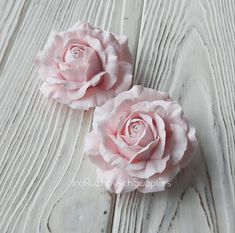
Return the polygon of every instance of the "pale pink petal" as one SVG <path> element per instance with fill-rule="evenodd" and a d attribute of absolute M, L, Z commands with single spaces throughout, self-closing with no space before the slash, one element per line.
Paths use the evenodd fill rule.
<path fill-rule="evenodd" d="M 127 167 L 128 163 L 128 161 L 123 157 L 119 154 L 118 153 L 114 153 L 113 150 L 106 148 L 101 144 L 99 150 L 99 152 L 102 157 L 105 161 L 111 165 L 119 168 L 123 168 Z"/>
<path fill-rule="evenodd" d="M 85 70 L 82 66 L 81 68 L 71 67 L 72 68 L 62 69 L 61 68 L 60 73 L 66 81 L 71 82 L 69 81 L 74 82 L 78 82 L 79 84 L 81 83 L 85 83 L 85 78 L 86 80 L 85 74 Z"/>
<path fill-rule="evenodd" d="M 129 50 L 128 45 L 128 38 L 125 36 L 119 36 L 115 37 L 117 38 L 121 46 L 120 55 L 120 59 L 129 63 L 132 63 L 132 56 Z"/>
<path fill-rule="evenodd" d="M 146 160 L 149 160 L 152 155 L 153 152 L 158 142 L 159 141 L 153 141 L 149 143 L 145 148 L 141 148 L 141 150 L 139 151 L 130 158 L 130 163 L 133 163 Z"/>
<path fill-rule="evenodd" d="M 146 125 L 146 126 L 143 133 L 142 134 L 139 139 L 137 143 L 139 146 L 144 147 L 146 146 L 151 142 L 156 140 L 156 137 L 155 139 L 152 131 L 149 125 Z"/>
<path fill-rule="evenodd" d="M 158 192 L 165 190 L 165 187 L 170 187 L 171 185 L 171 181 L 178 173 L 180 169 L 180 166 L 176 165 L 169 170 L 164 171 L 163 173 L 157 174 L 145 180 L 145 184 L 138 188 L 138 192 L 139 191 L 143 193 L 147 193 Z"/>
<path fill-rule="evenodd" d="M 86 50 L 86 52 L 85 57 L 87 66 L 85 74 L 86 78 L 86 80 L 89 80 L 93 78 L 93 76 L 94 76 L 101 72 L 105 72 L 103 70 L 102 64 L 99 57 L 96 52 L 97 51 L 93 50 L 89 49 L 90 50 Z"/>
<path fill-rule="evenodd" d="M 159 141 L 158 144 L 155 149 L 152 155 L 151 159 L 161 159 L 163 155 L 165 150 L 166 134 L 165 124 L 163 120 L 159 115 L 155 114 L 154 113 L 154 118 L 155 118 Z"/>
<path fill-rule="evenodd" d="M 45 82 L 48 79 L 46 78 L 57 74 L 58 71 L 56 62 L 50 59 L 45 53 L 39 52 L 35 58 L 34 63 L 35 61 L 35 66 L 36 66 L 41 77 Z"/>
<path fill-rule="evenodd" d="M 90 161 L 96 165 L 100 168 L 104 170 L 107 170 L 112 168 L 112 166 L 105 161 L 100 155 L 99 151 L 99 147 L 100 143 L 98 135 L 94 132 L 92 132 L 86 136 L 85 144 L 84 149 L 87 154 L 88 154 Z"/>
<path fill-rule="evenodd" d="M 85 96 L 87 92 L 87 89 L 91 87 L 96 87 L 99 82 L 101 82 L 104 77 L 105 72 L 101 72 L 96 75 L 90 80 L 84 83 L 84 85 L 80 86 L 82 87 L 76 90 L 72 90 L 67 92 L 68 97 L 72 100 L 78 100 Z"/>
<path fill-rule="evenodd" d="M 167 165 L 167 161 L 169 160 L 170 156 L 171 155 L 168 155 L 163 158 L 159 160 L 151 160 L 153 159 L 147 160 L 145 168 L 141 170 L 131 170 L 133 171 L 128 170 L 128 174 L 134 177 L 137 177 L 142 179 L 146 179 L 154 175 L 154 174 L 161 173 L 165 170 Z"/>
<path fill-rule="evenodd" d="M 166 149 L 167 153 L 171 153 L 171 163 L 174 165 L 180 161 L 184 155 L 185 152 L 187 148 L 187 138 L 186 133 L 182 127 L 174 124 L 172 124 L 171 127 L 171 136 L 169 142 L 167 142 Z"/>
<path fill-rule="evenodd" d="M 158 136 L 158 133 L 157 126 L 153 124 L 156 122 L 153 122 L 153 119 L 150 114 L 148 114 L 150 115 L 141 113 L 139 114 L 142 119 L 145 120 L 145 121 L 149 126 L 151 129 L 153 135 L 156 140 Z"/>
<path fill-rule="evenodd" d="M 88 45 L 96 51 L 102 63 L 102 66 L 106 66 L 106 54 L 104 52 L 104 48 L 101 43 L 97 38 L 93 38 L 93 37 L 87 35 L 84 39 L 87 41 Z"/>
<path fill-rule="evenodd" d="M 61 103 L 69 105 L 71 100 L 69 99 L 64 91 L 64 90 L 63 86 L 55 84 L 56 85 L 48 85 L 47 83 L 43 83 L 41 86 L 40 90 L 47 98 L 51 98 L 56 100 Z"/>
<path fill-rule="evenodd" d="M 181 126 L 186 132 L 187 128 L 187 120 L 186 122 L 183 118 L 183 112 L 182 108 L 177 102 L 173 101 L 168 106 L 166 109 L 167 116 L 167 120 L 172 124 L 182 125 Z"/>
<path fill-rule="evenodd" d="M 105 31 L 99 30 L 98 33 L 99 36 L 98 37 L 102 44 L 104 48 L 106 48 L 111 45 L 115 49 L 115 53 L 118 54 L 120 53 L 121 49 L 120 43 L 116 38 L 116 36 L 112 33 L 108 31 Z"/>
<path fill-rule="evenodd" d="M 138 102 L 132 106 L 131 111 L 137 112 L 135 111 L 140 111 L 144 113 L 155 113 L 161 116 L 162 116 L 161 112 L 165 113 L 165 109 L 167 109 L 170 104 L 171 106 L 171 102 L 169 100 L 165 100 L 159 99 L 161 100 L 154 100 L 150 102 L 148 101 L 142 101 Z"/>
<path fill-rule="evenodd" d="M 97 170 L 97 172 L 98 176 L 104 184 L 106 189 L 110 191 L 115 193 L 130 192 L 138 188 L 141 181 L 138 179 L 130 176 L 123 170 L 115 168 L 112 169 L 104 171 L 100 169 Z"/>
<path fill-rule="evenodd" d="M 45 45 L 44 51 L 46 51 L 47 55 L 52 58 L 58 55 L 61 51 L 61 49 L 64 45 L 64 40 L 59 34 L 55 32 L 51 32 L 47 41 Z"/>
<path fill-rule="evenodd" d="M 103 122 L 108 122 L 108 126 L 105 127 L 111 126 L 109 127 L 112 129 L 116 132 L 119 120 L 118 118 L 116 123 L 113 129 L 112 126 L 114 125 L 114 121 L 112 120 L 110 123 L 112 124 L 109 124 L 110 116 L 110 112 L 112 111 L 113 107 L 113 99 L 108 100 L 110 101 L 105 102 L 102 106 L 103 107 L 96 107 L 94 113 L 93 121 L 93 125 L 92 125 L 94 130 L 97 130 L 97 124 L 100 122 L 105 121 Z"/>
<path fill-rule="evenodd" d="M 72 101 L 72 102 L 69 106 L 74 109 L 82 109 L 87 110 L 90 108 L 103 105 L 107 100 L 112 98 L 114 95 L 113 91 L 111 90 L 105 91 L 101 89 L 98 87 L 94 87 L 92 88 L 88 88 L 86 93 L 83 98 L 80 98 L 82 99 Z"/>
<path fill-rule="evenodd" d="M 180 164 L 182 168 L 188 165 L 188 164 L 191 160 L 193 157 L 195 149 L 196 148 L 198 144 L 197 139 L 195 133 L 195 128 L 194 128 L 190 126 L 189 125 L 188 135 L 187 133 L 188 142 L 187 149 L 183 157 L 180 162 Z"/>
<path fill-rule="evenodd" d="M 137 154 L 138 154 L 139 150 L 140 152 L 142 148 L 137 145 L 134 145 L 130 146 L 122 140 L 119 139 L 112 135 L 110 135 L 110 137 L 115 144 L 119 154 L 123 156 L 127 159 L 130 160 Z"/>
<path fill-rule="evenodd" d="M 128 90 L 131 84 L 133 76 L 132 74 L 132 70 L 133 68 L 131 64 L 126 62 L 119 62 L 119 66 L 118 77 L 117 81 L 114 86 L 115 95 L 116 95 L 124 91 Z"/>

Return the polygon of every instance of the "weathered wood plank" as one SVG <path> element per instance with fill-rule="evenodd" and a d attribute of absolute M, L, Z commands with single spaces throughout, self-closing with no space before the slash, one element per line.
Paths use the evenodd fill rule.
<path fill-rule="evenodd" d="M 23 1 L 17 1 L 7 20 L 15 23 L 14 34 L 14 40 L 4 38 L 6 45 L 2 46 L 0 51 L 4 55 L 5 47 L 10 46 L 2 64 L 2 71 L 0 89 L 0 105 L 2 110 L 0 116 L 0 228 L 0 232 L 72 232 L 109 232 L 111 227 L 115 197 L 106 192 L 103 187 L 80 187 L 79 182 L 85 179 L 95 182 L 95 169 L 88 161 L 83 152 L 84 139 L 90 128 L 93 110 L 86 112 L 73 110 L 44 98 L 39 91 L 40 81 L 33 65 L 33 60 L 38 50 L 42 48 L 51 30 L 64 30 L 79 20 L 85 20 L 97 26 L 119 33 L 126 33 L 130 39 L 130 46 L 134 53 L 137 39 L 142 8 L 141 1 L 114 1 L 110 0 L 94 1 L 79 1 L 75 0 L 47 1 L 30 1 L 25 8 Z M 8 26 L 2 17 L 3 35 L 7 35 Z M 135 8 L 135 15 L 126 8 L 131 6 Z M 18 17 L 24 8 L 24 17 Z"/>
<path fill-rule="evenodd" d="M 12 44 L 13 44 L 16 37 L 17 36 L 19 27 L 27 11 L 28 4 L 26 0 L 18 1 L 14 1 L 2 0 L 0 3 L 0 55 L 0 59 L 1 63 L 0 70 L 0 72 L 3 67 L 3 63 L 2 61 L 3 55 L 5 60 L 6 60 L 11 48 Z"/>
<path fill-rule="evenodd" d="M 146 0 L 126 0 L 78 1 L 74 0 L 46 1 L 1 1 L 0 6 L 1 12 L 0 27 L 1 31 L 0 56 L 0 71 L 1 75 L 0 94 L 0 232 L 67 232 L 164 232 L 234 232 L 233 218 L 234 198 L 234 111 L 234 26 L 233 13 L 235 9 L 233 1 L 185 0 L 180 1 Z M 190 166 L 182 171 L 172 183 L 172 187 L 165 192 L 145 195 L 136 192 L 115 196 L 108 193 L 101 187 L 83 187 L 78 183 L 85 179 L 95 183 L 95 168 L 89 162 L 83 152 L 84 137 L 90 129 L 92 118 L 92 111 L 84 112 L 75 111 L 42 97 L 39 91 L 40 82 L 33 64 L 33 59 L 38 49 L 42 48 L 51 30 L 63 30 L 74 24 L 79 19 L 88 21 L 97 26 L 128 36 L 135 61 L 135 83 L 170 92 L 172 96 L 180 102 L 192 122 L 197 128 L 200 145 L 195 157 Z"/>
<path fill-rule="evenodd" d="M 200 144 L 192 163 L 180 173 L 172 183 L 172 187 L 161 193 L 143 195 L 136 193 L 118 195 L 115 207 L 113 232 L 186 232 L 230 232 L 234 232 L 234 153 L 234 120 L 235 116 L 234 111 L 234 21 L 232 17 L 234 10 L 234 1 L 163 1 L 145 0 L 135 68 L 135 82 L 153 88 L 170 92 L 171 96 L 182 104 L 186 114 L 195 126 Z"/>

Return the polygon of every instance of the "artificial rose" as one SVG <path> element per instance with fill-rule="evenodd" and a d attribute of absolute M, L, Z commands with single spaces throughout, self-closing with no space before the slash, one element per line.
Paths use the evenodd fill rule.
<path fill-rule="evenodd" d="M 126 90 L 130 87 L 132 79 L 132 60 L 128 45 L 127 37 L 123 36 L 118 36 L 106 31 L 93 27 L 87 23 L 81 22 L 66 31 L 58 33 L 52 33 L 47 42 L 43 51 L 38 54 L 35 60 L 36 66 L 43 81 L 41 88 L 42 93 L 47 96 L 67 105 L 75 109 L 88 109 L 95 106 L 104 104 L 110 98 L 115 96 L 119 93 Z"/>
<path fill-rule="evenodd" d="M 132 191 L 136 189 L 142 192 L 154 192 L 164 190 L 165 185 L 173 179 L 182 167 L 184 167 L 190 160 L 194 149 L 197 143 L 195 135 L 195 130 L 187 121 L 179 104 L 171 99 L 167 93 L 157 91 L 152 89 L 139 86 L 135 86 L 130 90 L 122 93 L 107 102 L 102 106 L 96 108 L 93 121 L 93 131 L 86 137 L 85 150 L 92 162 L 98 166 L 98 174 L 108 190 L 118 193 Z"/>

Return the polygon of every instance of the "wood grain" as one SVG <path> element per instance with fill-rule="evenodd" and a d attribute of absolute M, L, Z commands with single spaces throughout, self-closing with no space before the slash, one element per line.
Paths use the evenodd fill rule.
<path fill-rule="evenodd" d="M 166 192 L 144 195 L 137 193 L 119 195 L 116 202 L 113 227 L 113 232 L 220 232 L 234 232 L 234 152 L 234 74 L 234 38 L 232 34 L 234 30 L 234 22 L 231 18 L 235 3 L 228 1 L 158 1 L 145 1 L 135 69 L 135 83 L 170 92 L 171 96 L 182 104 L 186 114 L 196 128 L 199 141 L 199 147 L 195 157 L 191 164 L 182 171 Z"/>
<path fill-rule="evenodd" d="M 28 7 L 27 1 L 21 0 L 23 1 L 12 1 L 2 0 L 0 3 L 0 16 L 1 14 L 0 21 L 0 55 L 1 67 L 2 67 L 4 63 L 2 59 L 6 60 L 13 43 L 14 43 L 17 33 L 18 30 L 27 11 L 27 7 Z"/>
<path fill-rule="evenodd" d="M 129 19 L 132 26 L 129 36 L 132 50 L 135 51 L 135 40 L 139 27 L 141 7 L 140 1 L 74 1 L 30 1 L 24 16 L 14 30 L 14 41 L 8 43 L 9 49 L 2 66 L 2 81 L 0 85 L 1 108 L 4 113 L 0 115 L 0 144 L 1 148 L 0 179 L 0 232 L 110 232 L 113 212 L 112 212 L 115 196 L 109 194 L 101 187 L 80 187 L 79 181 L 85 179 L 95 180 L 95 169 L 87 160 L 83 151 L 84 137 L 90 129 L 92 111 L 86 112 L 70 110 L 66 107 L 44 98 L 39 91 L 40 81 L 33 65 L 33 60 L 38 50 L 42 48 L 51 30 L 64 30 L 79 20 L 86 20 L 95 25 L 119 33 L 127 32 L 126 24 L 129 14 L 125 7 L 135 6 L 136 16 Z M 16 14 L 11 10 L 12 21 Z M 5 37 L 6 32 L 1 34 L 1 39 Z M 9 30 L 2 28 L 2 32 Z M 4 47 L 0 50 L 4 53 Z M 6 29 L 6 24 L 2 23 Z"/>
<path fill-rule="evenodd" d="M 0 232 L 31 233 L 38 232 L 53 233 L 142 232 L 148 233 L 157 232 L 199 232 L 234 233 L 234 162 L 235 120 L 234 99 L 235 94 L 234 75 L 235 47 L 234 35 L 235 27 L 234 18 L 235 4 L 233 0 L 182 0 L 178 1 L 170 0 L 58 0 L 27 0 L 7 1 L 3 0 L 0 4 L 0 73 L 1 77 L 0 90 Z M 95 168 L 87 159 L 83 152 L 84 138 L 91 126 L 93 111 L 75 111 L 53 101 L 45 99 L 39 91 L 41 82 L 33 65 L 33 60 L 37 51 L 43 47 L 51 30 L 64 30 L 79 20 L 85 20 L 95 25 L 114 32 L 128 36 L 135 63 L 134 76 L 134 83 L 170 92 L 171 96 L 182 104 L 186 114 L 196 128 L 200 144 L 192 163 L 179 174 L 166 191 L 154 194 L 143 194 L 136 192 L 118 195 L 109 194 L 103 187 L 91 187 L 81 184 L 85 179 L 95 183 Z"/>

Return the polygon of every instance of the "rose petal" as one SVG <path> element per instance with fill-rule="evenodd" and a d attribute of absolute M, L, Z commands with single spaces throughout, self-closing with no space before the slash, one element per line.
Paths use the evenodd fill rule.
<path fill-rule="evenodd" d="M 132 163 L 133 163 L 146 160 L 150 159 L 150 157 L 151 157 L 154 150 L 158 142 L 159 141 L 154 141 L 150 142 L 145 148 L 143 148 L 133 156 L 131 158 L 129 162 Z"/>
<path fill-rule="evenodd" d="M 187 135 L 188 141 L 187 148 L 186 152 L 185 152 L 183 157 L 180 162 L 180 164 L 182 168 L 188 165 L 188 164 L 191 160 L 193 156 L 194 153 L 193 153 L 195 149 L 196 148 L 198 143 L 195 135 L 195 128 L 194 128 L 190 126 L 189 125 L 189 129 Z"/>
<path fill-rule="evenodd" d="M 139 179 L 129 176 L 125 171 L 115 168 L 114 168 L 107 171 L 103 171 L 100 169 L 97 170 L 98 178 L 99 176 L 101 180 L 104 184 L 106 188 L 107 189 L 112 192 L 117 193 L 126 192 L 130 192 L 138 188 L 141 182 Z"/>
<path fill-rule="evenodd" d="M 180 167 L 181 166 L 177 165 L 167 170 L 160 174 L 157 174 L 145 180 L 144 185 L 140 186 L 137 190 L 143 193 L 146 193 L 159 192 L 164 190 L 167 184 L 169 186 L 171 185 L 170 182 L 178 173 L 180 169 Z"/>
<path fill-rule="evenodd" d="M 59 85 L 48 85 L 47 83 L 43 83 L 41 86 L 40 90 L 45 96 L 49 98 L 56 99 L 58 102 L 69 105 L 71 102 L 70 98 L 69 100 L 64 90 L 63 86 Z"/>
<path fill-rule="evenodd" d="M 156 140 L 149 125 L 146 125 L 144 131 L 140 137 L 137 143 L 139 146 L 144 147 L 146 146 L 151 142 L 155 140 Z"/>
<path fill-rule="evenodd" d="M 119 62 L 119 65 L 118 78 L 115 84 L 114 84 L 113 88 L 115 91 L 115 95 L 116 95 L 124 91 L 128 90 L 131 84 L 133 76 L 132 73 L 133 66 L 129 63 L 125 62 Z"/>
<path fill-rule="evenodd" d="M 116 36 L 116 37 L 119 42 L 121 46 L 120 53 L 120 59 L 129 63 L 132 63 L 132 56 L 128 48 L 128 38 L 125 36 Z"/>
<path fill-rule="evenodd" d="M 144 114 L 140 113 L 142 114 L 139 114 L 142 119 L 145 120 L 145 121 L 151 129 L 152 133 L 154 137 L 154 139 L 157 139 L 158 133 L 156 129 L 157 127 L 154 125 L 152 117 L 150 115 Z"/>
<path fill-rule="evenodd" d="M 135 171 L 144 169 L 146 165 L 146 161 L 142 161 L 131 164 L 124 158 L 120 155 L 115 153 L 111 150 L 107 149 L 107 146 L 105 146 L 101 144 L 99 150 L 99 152 L 102 158 L 108 163 L 112 166 L 114 166 L 118 168 L 123 169 L 127 171 Z"/>
<path fill-rule="evenodd" d="M 130 146 L 122 140 L 119 139 L 112 135 L 109 135 L 109 136 L 112 140 L 114 142 L 119 154 L 123 156 L 127 159 L 130 160 L 137 154 L 138 154 L 139 150 L 140 152 L 142 148 L 137 145 L 134 145 Z"/>
<path fill-rule="evenodd" d="M 107 66 L 106 65 L 106 54 L 104 52 L 104 48 L 101 43 L 97 38 L 92 37 L 88 35 L 86 35 L 84 39 L 88 44 L 88 45 L 96 51 L 101 61 L 103 67 Z"/>
<path fill-rule="evenodd" d="M 92 107 L 103 105 L 107 100 L 112 98 L 114 95 L 113 90 L 104 91 L 98 87 L 94 87 L 92 88 L 88 88 L 85 94 L 81 99 L 77 99 L 71 102 L 70 107 L 76 109 L 80 109 L 87 110 Z"/>
<path fill-rule="evenodd" d="M 186 132 L 187 128 L 187 124 L 185 120 L 183 118 L 183 112 L 182 108 L 177 102 L 173 101 L 167 106 L 166 110 L 167 114 L 167 118 L 170 123 L 171 121 L 171 124 L 181 125 L 181 126 Z"/>
<path fill-rule="evenodd" d="M 154 113 L 155 122 L 156 120 L 156 125 L 158 133 L 159 142 L 152 155 L 151 159 L 161 159 L 164 153 L 165 147 L 166 135 L 165 124 L 163 120 L 159 115 L 155 114 Z"/>
<path fill-rule="evenodd" d="M 140 170 L 128 171 L 128 173 L 129 175 L 143 179 L 146 179 L 158 173 L 162 173 L 165 169 L 168 161 L 170 157 L 170 155 L 168 155 L 163 158 L 164 159 L 157 160 L 153 160 L 151 159 L 146 162 L 146 167 L 144 169 Z"/>
<path fill-rule="evenodd" d="M 39 52 L 36 57 L 34 61 L 36 68 L 37 66 L 38 71 L 41 76 L 41 78 L 45 81 L 46 81 L 48 76 L 53 76 L 57 74 L 57 69 L 56 62 L 51 59 L 46 53 Z"/>
<path fill-rule="evenodd" d="M 173 165 L 174 165 L 179 162 L 182 158 L 187 148 L 187 140 L 186 133 L 183 128 L 182 128 L 178 125 L 172 124 L 170 125 L 172 133 L 171 134 L 170 141 L 167 143 L 166 148 L 167 153 L 171 153 L 171 161 Z"/>
<path fill-rule="evenodd" d="M 116 153 L 111 150 L 106 148 L 101 144 L 99 148 L 99 152 L 103 159 L 108 163 L 113 166 L 120 168 L 124 168 L 128 165 L 128 161 L 119 154 Z"/>
<path fill-rule="evenodd" d="M 106 58 L 106 62 L 104 66 L 103 64 L 103 67 L 105 71 L 109 77 L 105 80 L 104 81 L 101 86 L 102 88 L 106 89 L 106 90 L 111 88 L 117 82 L 119 69 L 119 64 L 117 55 L 114 49 L 110 44 L 105 50 Z"/>
<path fill-rule="evenodd" d="M 68 84 L 71 80 L 71 82 L 77 82 L 80 86 L 84 83 L 86 79 L 85 74 L 85 68 L 83 67 L 78 68 L 74 67 L 74 68 L 61 69 L 60 72 L 61 74 L 67 82 Z"/>
<path fill-rule="evenodd" d="M 96 165 L 100 168 L 104 170 L 107 170 L 112 168 L 100 155 L 99 151 L 99 147 L 100 143 L 98 135 L 93 131 L 86 136 L 86 137 L 84 149 L 87 154 L 88 154 L 90 161 Z"/>
<path fill-rule="evenodd" d="M 76 100 L 80 99 L 85 96 L 86 92 L 87 94 L 87 90 L 89 87 L 93 87 L 97 86 L 98 83 L 103 79 L 105 72 L 101 72 L 96 75 L 90 80 L 86 82 L 77 90 L 71 90 L 67 92 L 68 97 L 72 100 Z"/>
<path fill-rule="evenodd" d="M 91 49 L 86 49 L 85 57 L 86 61 L 87 67 L 85 74 L 86 78 L 87 81 L 93 78 L 93 76 L 97 75 L 98 73 L 103 72 L 103 68 L 100 59 L 95 50 Z"/>
<path fill-rule="evenodd" d="M 119 105 L 124 102 L 128 100 L 134 100 L 137 102 L 135 103 L 147 100 L 150 102 L 151 101 L 155 101 L 153 100 L 160 99 L 165 100 L 169 98 L 168 94 L 163 92 L 157 92 L 154 90 L 149 88 L 145 88 L 137 85 L 138 86 L 135 86 L 131 89 L 128 91 L 122 93 L 117 96 L 114 101 L 115 108 L 118 108 Z"/>
<path fill-rule="evenodd" d="M 45 47 L 44 51 L 46 51 L 46 53 L 47 53 L 49 57 L 54 57 L 58 55 L 60 51 L 60 47 L 61 49 L 64 45 L 64 40 L 59 34 L 55 32 L 51 32 L 47 41 L 45 45 Z"/>

